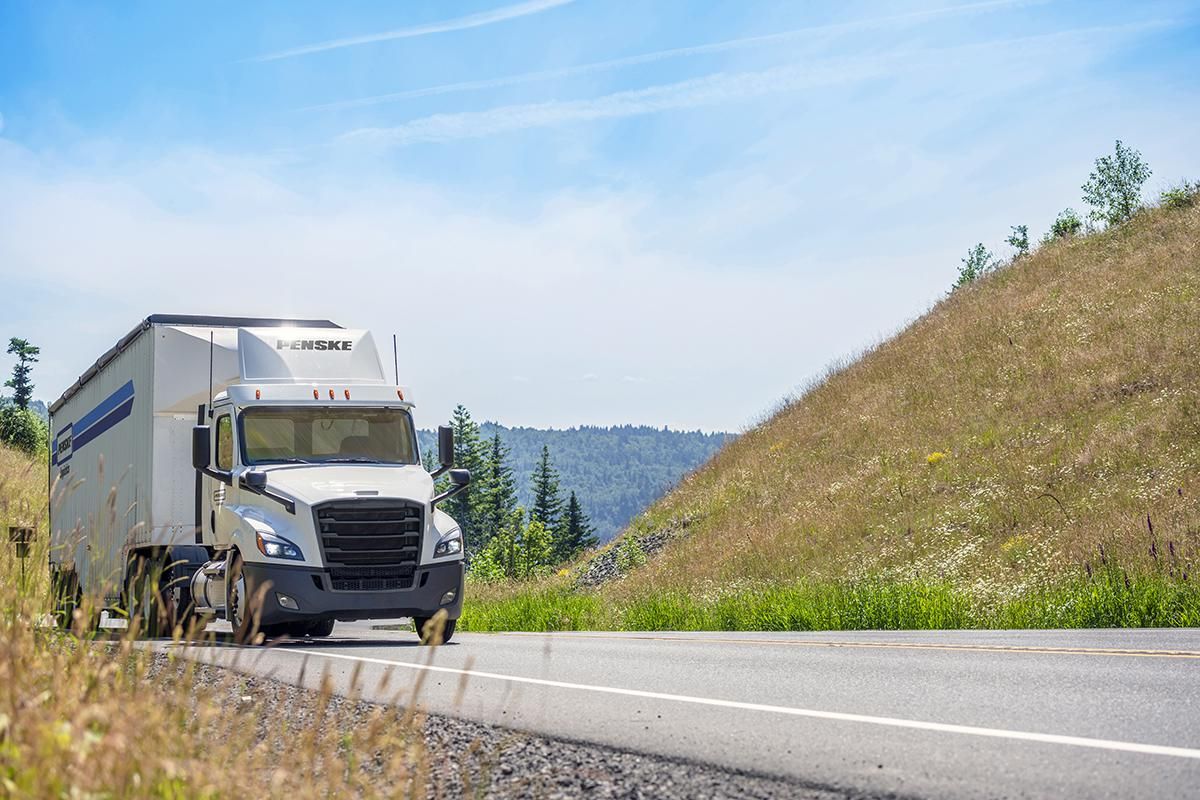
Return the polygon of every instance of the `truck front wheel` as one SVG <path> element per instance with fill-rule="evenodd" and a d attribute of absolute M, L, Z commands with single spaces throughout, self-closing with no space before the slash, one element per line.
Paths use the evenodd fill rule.
<path fill-rule="evenodd" d="M 335 619 L 327 619 L 312 623 L 308 626 L 306 632 L 309 636 L 321 638 L 330 636 L 334 630 L 335 624 Z"/>
<path fill-rule="evenodd" d="M 430 624 L 434 617 L 414 617 L 413 622 L 418 636 L 423 644 L 445 644 L 450 642 L 455 632 L 457 620 L 445 620 L 441 627 L 440 637 L 437 635 L 436 624 Z"/>
<path fill-rule="evenodd" d="M 226 618 L 230 625 L 234 642 L 240 644 L 248 644 L 258 631 L 256 616 L 251 610 L 251 599 L 248 594 L 242 559 L 237 550 L 231 550 L 227 558 L 226 575 Z"/>

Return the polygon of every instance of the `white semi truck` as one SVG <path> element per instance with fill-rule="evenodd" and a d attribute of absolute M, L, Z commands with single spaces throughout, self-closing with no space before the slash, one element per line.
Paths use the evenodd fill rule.
<path fill-rule="evenodd" d="M 239 641 L 284 635 L 330 635 L 335 620 L 413 617 L 419 635 L 429 619 L 444 610 L 443 642 L 451 637 L 463 603 L 464 543 L 458 524 L 436 506 L 469 484 L 469 472 L 453 469 L 452 430 L 439 428 L 439 468 L 430 474 L 421 464 L 409 393 L 388 377 L 370 332 L 343 328 L 329 321 L 151 315 L 118 342 L 50 407 L 51 424 L 51 576 L 68 614 L 86 597 L 94 608 L 122 609 L 152 636 L 192 620 L 225 617 Z M 449 471 L 450 489 L 437 495 L 434 479 Z"/>

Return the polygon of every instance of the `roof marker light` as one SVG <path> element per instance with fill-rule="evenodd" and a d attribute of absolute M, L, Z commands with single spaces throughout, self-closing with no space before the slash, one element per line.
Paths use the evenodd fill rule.
<path fill-rule="evenodd" d="M 398 388 L 397 387 L 397 392 L 398 398 L 402 401 L 404 401 L 404 395 L 402 389 Z"/>
<path fill-rule="evenodd" d="M 313 395 L 314 399 L 319 399 L 319 395 L 318 391 L 315 387 L 313 390 Z"/>
<path fill-rule="evenodd" d="M 350 390 L 345 388 L 344 392 L 344 396 L 346 400 L 350 400 L 351 398 Z"/>
<path fill-rule="evenodd" d="M 332 400 L 335 398 L 335 394 L 333 389 L 331 387 L 329 390 L 329 399 Z"/>
<path fill-rule="evenodd" d="M 261 390 L 256 389 L 255 394 L 255 399 L 257 400 L 261 400 Z"/>

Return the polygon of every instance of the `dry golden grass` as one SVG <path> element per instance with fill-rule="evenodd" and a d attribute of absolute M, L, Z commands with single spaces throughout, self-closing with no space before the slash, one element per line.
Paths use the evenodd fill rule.
<path fill-rule="evenodd" d="M 327 680 L 321 692 L 297 693 L 293 704 L 270 702 L 265 693 L 246 690 L 238 673 L 198 668 L 189 661 L 169 659 L 134 645 L 133 637 L 76 637 L 46 625 L 45 614 L 51 606 L 47 573 L 46 464 L 0 447 L 0 529 L 5 538 L 0 563 L 0 796 L 19 798 L 68 797 L 124 798 L 133 797 L 205 798 L 230 796 L 308 798 L 339 796 L 426 797 L 431 782 L 420 717 L 401 708 L 363 710 L 354 703 L 334 702 Z M 35 525 L 39 534 L 22 579 L 22 567 L 7 540 L 8 525 Z M 397 697 L 407 700 L 412 689 L 396 686 Z"/>
<path fill-rule="evenodd" d="M 948 297 L 903 332 L 838 372 L 741 437 L 634 522 L 635 535 L 686 521 L 688 534 L 602 592 L 609 603 L 628 603 L 673 591 L 709 598 L 763 586 L 862 578 L 941 581 L 986 604 L 1046 588 L 1096 562 L 1101 545 L 1126 568 L 1153 567 L 1178 578 L 1200 551 L 1200 207 L 1182 210 L 1151 209 L 1119 228 L 1079 239 L 1054 243 Z"/>

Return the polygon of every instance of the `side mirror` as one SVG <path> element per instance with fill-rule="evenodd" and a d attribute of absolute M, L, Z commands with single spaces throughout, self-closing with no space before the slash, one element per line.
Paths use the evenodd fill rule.
<path fill-rule="evenodd" d="M 431 502 L 434 506 L 454 496 L 460 492 L 466 489 L 470 482 L 470 471 L 467 469 L 450 469 L 449 474 L 452 486 L 440 494 L 433 497 Z"/>
<path fill-rule="evenodd" d="M 198 425 L 193 427 L 192 434 L 192 462 L 194 469 L 202 471 L 207 470 L 211 464 L 211 430 L 209 425 Z"/>
<path fill-rule="evenodd" d="M 452 428 L 448 426 L 439 426 L 438 433 L 439 464 L 444 468 L 449 468 L 453 466 L 454 460 L 454 433 Z"/>
<path fill-rule="evenodd" d="M 268 482 L 267 473 L 259 471 L 250 471 L 243 474 L 242 479 L 245 483 L 247 487 L 255 491 L 260 491 L 266 488 Z"/>

